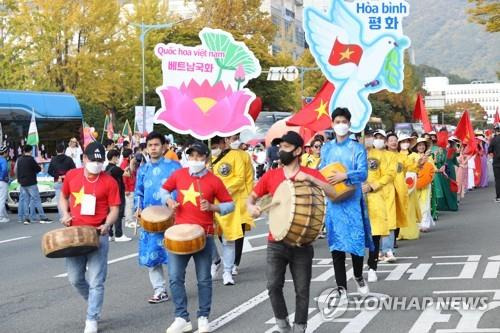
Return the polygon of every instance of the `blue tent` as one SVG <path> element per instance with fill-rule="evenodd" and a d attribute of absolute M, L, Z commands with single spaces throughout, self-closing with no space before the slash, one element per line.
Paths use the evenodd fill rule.
<path fill-rule="evenodd" d="M 0 119 L 7 120 L 25 119 L 30 117 L 33 109 L 37 119 L 56 120 L 73 120 L 82 119 L 82 114 L 80 106 L 74 95 L 64 93 L 42 92 L 11 90 L 0 90 Z"/>

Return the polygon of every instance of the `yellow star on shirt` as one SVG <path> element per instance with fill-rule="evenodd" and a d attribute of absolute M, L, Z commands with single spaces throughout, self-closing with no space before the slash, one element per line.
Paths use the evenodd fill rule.
<path fill-rule="evenodd" d="M 341 56 L 340 61 L 345 60 L 343 59 L 349 60 L 351 56 L 354 52 L 355 51 L 351 51 L 348 47 L 345 51 L 340 53 Z"/>
<path fill-rule="evenodd" d="M 183 195 L 183 204 L 184 206 L 187 202 L 191 202 L 193 205 L 197 206 L 197 203 L 196 198 L 200 196 L 200 193 L 195 191 L 194 186 L 194 184 L 192 183 L 189 188 L 188 190 L 181 190 L 181 192 Z"/>
<path fill-rule="evenodd" d="M 74 196 L 75 200 L 74 203 L 74 207 L 82 203 L 83 198 L 85 194 L 84 191 L 84 187 L 82 186 L 79 192 L 74 192 L 70 193 Z"/>
<path fill-rule="evenodd" d="M 326 103 L 321 99 L 319 107 L 314 110 L 318 113 L 317 118 L 318 119 L 322 117 L 320 116 L 326 115 L 328 116 L 327 106 L 328 104 Z"/>

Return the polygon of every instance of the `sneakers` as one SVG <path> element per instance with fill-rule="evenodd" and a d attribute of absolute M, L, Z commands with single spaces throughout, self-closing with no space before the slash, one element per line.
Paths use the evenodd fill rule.
<path fill-rule="evenodd" d="M 10 219 L 8 218 L 2 218 L 1 220 L 0 218 L 0 223 L 6 223 L 10 222 Z"/>
<path fill-rule="evenodd" d="M 109 236 L 109 242 L 111 242 L 115 241 L 115 237 L 113 236 Z"/>
<path fill-rule="evenodd" d="M 276 318 L 276 322 L 278 327 L 278 332 L 281 333 L 291 333 L 291 327 L 289 322 L 288 319 L 280 319 Z"/>
<path fill-rule="evenodd" d="M 217 273 L 220 268 L 221 264 L 221 260 L 220 260 L 215 263 L 212 263 L 211 268 L 211 273 L 212 279 L 215 279 L 217 277 Z"/>
<path fill-rule="evenodd" d="M 377 282 L 378 280 L 377 275 L 375 270 L 371 269 L 369 269 L 368 274 L 368 282 Z"/>
<path fill-rule="evenodd" d="M 325 239 L 325 235 L 326 236 L 324 232 L 322 231 L 321 231 L 318 236 L 318 239 Z"/>
<path fill-rule="evenodd" d="M 40 220 L 40 224 L 50 224 L 54 222 L 50 219 L 46 217 L 45 218 L 41 218 Z"/>
<path fill-rule="evenodd" d="M 86 320 L 85 325 L 84 333 L 96 333 L 98 332 L 98 328 L 97 321 L 95 320 Z"/>
<path fill-rule="evenodd" d="M 126 227 L 133 228 L 134 228 L 138 225 L 137 224 L 136 222 L 130 222 L 126 224 Z"/>
<path fill-rule="evenodd" d="M 25 225 L 29 225 L 30 224 L 30 220 L 29 219 L 25 219 L 23 223 Z"/>
<path fill-rule="evenodd" d="M 390 263 L 396 262 L 396 258 L 391 250 L 389 250 L 386 254 L 384 259 L 383 262 Z"/>
<path fill-rule="evenodd" d="M 223 284 L 227 286 L 228 285 L 234 285 L 235 283 L 233 279 L 232 274 L 229 272 L 224 272 L 223 275 Z"/>
<path fill-rule="evenodd" d="M 191 322 L 187 322 L 184 318 L 176 317 L 173 323 L 167 328 L 166 333 L 178 333 L 191 332 L 192 330 L 192 326 Z"/>
<path fill-rule="evenodd" d="M 495 201 L 496 203 L 500 203 L 500 198 L 496 198 Z"/>
<path fill-rule="evenodd" d="M 233 266 L 231 274 L 234 275 L 238 275 L 238 266 L 234 265 Z"/>
<path fill-rule="evenodd" d="M 211 331 L 209 322 L 207 317 L 204 317 L 202 316 L 198 318 L 198 332 L 201 333 L 210 333 Z"/>
<path fill-rule="evenodd" d="M 358 292 L 362 295 L 367 295 L 369 292 L 369 288 L 366 283 L 363 277 L 359 277 L 354 279 L 356 283 Z"/>
<path fill-rule="evenodd" d="M 147 301 L 151 304 L 157 304 L 165 302 L 169 300 L 169 297 L 167 293 L 165 292 L 161 292 L 161 293 L 157 295 L 154 295 Z"/>
<path fill-rule="evenodd" d="M 127 235 L 123 235 L 120 237 L 116 237 L 115 240 L 117 242 L 127 242 L 132 240 L 133 239 L 126 236 Z"/>

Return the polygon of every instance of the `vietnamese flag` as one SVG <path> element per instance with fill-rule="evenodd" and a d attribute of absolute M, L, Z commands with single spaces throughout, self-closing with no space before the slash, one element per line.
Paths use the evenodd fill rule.
<path fill-rule="evenodd" d="M 331 119 L 329 113 L 329 106 L 330 100 L 335 89 L 334 85 L 326 80 L 311 103 L 307 104 L 287 121 L 287 126 L 302 126 L 308 128 L 314 132 L 322 131 L 331 127 Z"/>
<path fill-rule="evenodd" d="M 425 132 L 427 133 L 432 131 L 432 127 L 430 122 L 428 116 L 423 99 L 421 95 L 422 94 L 418 94 L 414 110 L 413 117 L 414 120 L 418 120 L 422 122 L 424 131 Z"/>
<path fill-rule="evenodd" d="M 498 124 L 499 122 L 500 124 L 500 113 L 497 107 L 494 119 L 494 125 Z"/>
<path fill-rule="evenodd" d="M 455 136 L 462 141 L 462 143 L 468 146 L 467 150 L 469 154 L 474 154 L 476 150 L 476 141 L 474 131 L 470 119 L 469 112 L 466 110 L 463 114 L 456 128 L 454 135 Z"/>
<path fill-rule="evenodd" d="M 446 149 L 448 144 L 448 140 L 449 136 L 447 131 L 439 131 L 437 134 L 437 146 L 442 147 L 440 148 Z"/>
<path fill-rule="evenodd" d="M 358 66 L 363 53 L 363 49 L 359 45 L 353 44 L 345 44 L 341 43 L 338 39 L 336 39 L 331 51 L 330 56 L 328 60 L 329 64 L 335 66 L 342 65 L 348 63 L 354 63 Z"/>

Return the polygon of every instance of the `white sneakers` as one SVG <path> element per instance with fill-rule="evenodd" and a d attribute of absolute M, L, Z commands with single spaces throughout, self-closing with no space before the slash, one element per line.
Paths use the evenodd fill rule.
<path fill-rule="evenodd" d="M 8 218 L 1 218 L 0 221 L 0 223 L 7 223 L 11 220 Z"/>
<path fill-rule="evenodd" d="M 211 331 L 209 322 L 207 317 L 203 317 L 203 316 L 198 318 L 198 332 L 201 333 L 210 333 Z"/>
<path fill-rule="evenodd" d="M 86 320 L 85 325 L 84 333 L 97 333 L 98 331 L 97 321 L 93 320 Z"/>
<path fill-rule="evenodd" d="M 224 272 L 223 275 L 223 284 L 227 286 L 228 285 L 234 285 L 235 283 L 232 276 L 231 272 Z"/>
<path fill-rule="evenodd" d="M 232 273 L 231 271 L 232 275 L 238 275 L 238 266 L 234 265 L 233 264 Z"/>
<path fill-rule="evenodd" d="M 191 332 L 192 330 L 192 326 L 191 322 L 188 322 L 184 319 L 180 317 L 176 317 L 173 323 L 167 328 L 166 333 L 180 333 Z"/>
<path fill-rule="evenodd" d="M 128 237 L 124 234 L 120 237 L 116 237 L 115 240 L 117 242 L 127 242 L 132 240 L 133 239 Z"/>
<path fill-rule="evenodd" d="M 368 282 L 377 282 L 378 280 L 377 275 L 375 270 L 371 269 L 369 269 L 368 274 Z"/>
<path fill-rule="evenodd" d="M 389 250 L 386 254 L 384 259 L 383 261 L 387 263 L 394 263 L 396 260 L 396 258 L 391 250 Z"/>
<path fill-rule="evenodd" d="M 211 268 L 211 272 L 212 280 L 213 280 L 217 277 L 217 273 L 218 271 L 221 266 L 221 261 L 220 261 L 216 263 L 212 263 Z"/>
<path fill-rule="evenodd" d="M 166 333 L 181 333 L 190 332 L 193 330 L 191 322 L 187 322 L 184 318 L 176 317 L 173 323 L 167 328 Z M 207 317 L 198 317 L 198 333 L 211 333 L 210 325 Z"/>
<path fill-rule="evenodd" d="M 369 294 L 369 288 L 365 281 L 363 277 L 359 277 L 361 278 L 354 278 L 354 279 L 356 283 L 358 292 L 362 295 L 366 295 Z"/>

